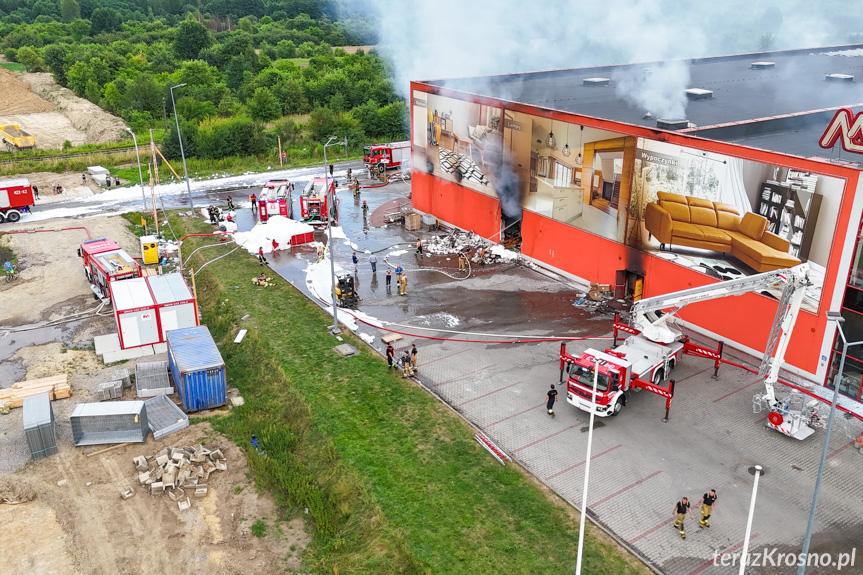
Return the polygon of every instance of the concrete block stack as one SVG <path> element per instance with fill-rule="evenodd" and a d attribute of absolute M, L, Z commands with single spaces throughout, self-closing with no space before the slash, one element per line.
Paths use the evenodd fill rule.
<path fill-rule="evenodd" d="M 99 401 L 121 398 L 123 393 L 123 381 L 121 380 L 114 381 L 103 383 L 98 386 L 96 393 L 96 399 Z"/>
<path fill-rule="evenodd" d="M 170 499 L 178 504 L 178 509 L 183 510 L 190 508 L 191 497 L 200 498 L 208 494 L 208 479 L 213 472 L 227 470 L 227 461 L 220 449 L 210 450 L 199 444 L 183 448 L 167 447 L 152 456 L 139 456 L 132 459 L 138 474 L 139 484 L 148 489 L 151 495 L 167 494 Z"/>

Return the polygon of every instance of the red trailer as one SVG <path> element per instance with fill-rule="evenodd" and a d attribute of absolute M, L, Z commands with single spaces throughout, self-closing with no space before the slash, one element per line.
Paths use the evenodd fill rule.
<path fill-rule="evenodd" d="M 35 200 L 32 187 L 29 180 L 23 178 L 13 179 L 0 181 L 0 223 L 8 221 L 13 223 L 19 221 L 22 213 L 30 211 L 35 204 Z"/>
<path fill-rule="evenodd" d="M 329 178 L 316 178 L 309 182 L 300 197 L 300 204 L 302 221 L 316 227 L 326 227 L 328 223 L 327 213 L 334 224 L 338 224 L 338 201 L 335 197 L 335 179 Z M 328 205 L 330 194 L 334 200 L 335 205 L 328 211 Z"/>
<path fill-rule="evenodd" d="M 83 260 L 83 266 L 85 274 L 97 299 L 105 299 L 110 297 L 109 283 L 117 281 L 141 277 L 141 266 L 112 240 L 103 238 L 88 241 L 81 244 L 78 250 L 78 254 Z"/>
<path fill-rule="evenodd" d="M 259 218 L 261 222 L 266 222 L 270 216 L 278 215 L 289 218 L 293 218 L 291 191 L 292 190 L 291 183 L 287 180 L 269 180 L 260 193 L 258 200 L 258 204 Z"/>

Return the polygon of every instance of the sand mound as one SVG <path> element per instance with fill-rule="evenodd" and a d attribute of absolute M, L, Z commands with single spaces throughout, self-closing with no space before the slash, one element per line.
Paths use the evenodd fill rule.
<path fill-rule="evenodd" d="M 18 478 L 13 479 L 4 477 L 0 479 L 0 503 L 12 503 L 10 504 L 22 503 L 34 500 L 36 497 L 36 491 L 27 483 Z"/>
<path fill-rule="evenodd" d="M 55 111 L 55 105 L 36 94 L 32 91 L 31 86 L 24 82 L 14 73 L 4 68 L 0 68 L 0 114 L 4 115 L 34 113 Z"/>

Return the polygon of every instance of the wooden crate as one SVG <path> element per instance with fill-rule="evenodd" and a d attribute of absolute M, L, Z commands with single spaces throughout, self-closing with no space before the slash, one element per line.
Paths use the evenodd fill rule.
<path fill-rule="evenodd" d="M 412 213 L 405 215 L 405 230 L 412 231 L 416 231 L 421 229 L 422 225 L 422 218 L 421 214 Z"/>

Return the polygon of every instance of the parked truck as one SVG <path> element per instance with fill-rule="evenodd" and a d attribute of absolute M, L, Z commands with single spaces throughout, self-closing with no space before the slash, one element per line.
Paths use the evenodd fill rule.
<path fill-rule="evenodd" d="M 780 291 L 778 309 L 769 335 L 759 374 L 764 378 L 765 391 L 753 397 L 753 411 L 769 410 L 767 426 L 787 436 L 802 440 L 814 433 L 813 427 L 820 421 L 816 408 L 817 400 L 806 401 L 800 392 L 792 392 L 781 398 L 776 397 L 775 388 L 788 344 L 807 287 L 811 285 L 805 263 L 790 269 L 782 269 L 641 300 L 632 305 L 632 326 L 621 323 L 616 315 L 614 327 L 614 347 L 603 351 L 589 349 L 578 356 L 566 354 L 566 344 L 561 344 L 560 365 L 560 381 L 566 376 L 567 402 L 583 410 L 604 417 L 618 415 L 630 399 L 631 392 L 643 389 L 666 398 L 666 418 L 674 392 L 674 381 L 663 384 L 684 354 L 712 359 L 716 376 L 722 357 L 722 343 L 716 350 L 693 343 L 672 325 L 677 311 L 691 303 L 773 289 Z M 621 346 L 616 345 L 619 331 L 630 334 Z"/>
<path fill-rule="evenodd" d="M 279 215 L 288 218 L 293 218 L 293 207 L 291 195 L 292 185 L 289 180 L 269 180 L 262 189 L 258 198 L 258 208 L 260 222 L 265 223 L 272 216 Z"/>
<path fill-rule="evenodd" d="M 84 272 L 96 299 L 110 300 L 110 283 L 126 279 L 141 277 L 141 266 L 112 240 L 102 238 L 83 242 L 78 249 L 78 256 L 82 258 Z"/>
<path fill-rule="evenodd" d="M 18 124 L 5 124 L 0 126 L 0 137 L 9 150 L 24 149 L 35 149 L 35 140 L 34 136 L 22 130 Z"/>
<path fill-rule="evenodd" d="M 406 169 L 410 163 L 411 151 L 411 146 L 409 141 L 380 144 L 364 147 L 363 157 L 363 161 L 366 168 L 382 173 L 390 169 Z"/>
<path fill-rule="evenodd" d="M 338 200 L 335 195 L 335 180 L 329 177 L 325 178 L 315 178 L 309 182 L 302 192 L 299 198 L 302 221 L 318 228 L 322 228 L 328 226 L 328 215 L 333 224 L 338 224 Z"/>
<path fill-rule="evenodd" d="M 0 181 L 0 223 L 7 221 L 14 223 L 20 220 L 22 213 L 30 211 L 35 204 L 34 193 L 29 180 L 23 178 L 13 179 Z"/>

